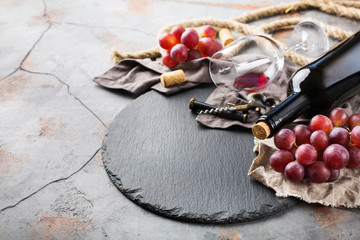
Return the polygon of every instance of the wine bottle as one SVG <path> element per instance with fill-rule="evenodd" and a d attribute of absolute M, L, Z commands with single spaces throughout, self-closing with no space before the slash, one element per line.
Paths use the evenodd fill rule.
<path fill-rule="evenodd" d="M 347 38 L 312 62 L 298 69 L 291 77 L 289 82 L 288 93 L 289 97 L 271 111 L 260 117 L 252 129 L 254 136 L 260 139 L 264 139 L 273 136 L 280 128 L 294 120 L 302 114 L 307 113 L 311 115 L 320 113 L 325 114 L 334 107 L 338 106 L 351 97 L 360 92 L 360 31 Z"/>

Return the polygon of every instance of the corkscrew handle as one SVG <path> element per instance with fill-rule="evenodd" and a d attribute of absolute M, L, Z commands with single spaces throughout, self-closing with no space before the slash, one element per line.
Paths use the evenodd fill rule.
<path fill-rule="evenodd" d="M 196 100 L 195 98 L 191 98 L 189 103 L 189 107 L 192 111 L 197 112 L 201 110 L 205 110 L 214 109 L 216 108 L 216 106 L 208 104 L 204 102 Z"/>
<path fill-rule="evenodd" d="M 193 112 L 200 113 L 198 112 L 204 113 L 208 113 L 213 114 L 217 116 L 233 120 L 236 120 L 245 123 L 247 120 L 248 115 L 245 113 L 237 111 L 233 111 L 227 110 L 224 108 L 220 111 L 216 111 L 214 110 L 219 110 L 219 108 L 213 105 L 205 103 L 206 102 L 199 101 L 194 98 L 192 98 L 189 103 L 189 107 Z"/>

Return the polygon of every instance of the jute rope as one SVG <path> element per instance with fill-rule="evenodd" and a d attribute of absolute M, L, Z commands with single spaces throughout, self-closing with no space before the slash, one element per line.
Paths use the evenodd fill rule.
<path fill-rule="evenodd" d="M 311 20 L 321 25 L 328 36 L 340 40 L 342 40 L 350 36 L 353 33 L 344 31 L 341 29 L 313 19 L 297 17 L 290 17 L 278 20 L 255 27 L 248 25 L 248 23 L 261 19 L 293 12 L 297 12 L 305 10 L 314 9 L 341 17 L 360 20 L 360 1 L 317 0 L 306 0 L 297 2 L 284 4 L 280 4 L 276 6 L 268 7 L 256 10 L 231 19 L 221 20 L 210 18 L 187 20 L 178 22 L 167 26 L 160 30 L 159 34 L 170 31 L 175 26 L 182 26 L 185 28 L 194 27 L 200 27 L 204 25 L 211 25 L 216 29 L 227 28 L 234 32 L 240 33 L 245 35 L 260 34 L 264 34 L 270 38 L 272 37 L 268 33 L 277 29 L 289 26 L 293 26 L 304 20 Z M 151 58 L 156 58 L 161 56 L 162 49 L 158 46 L 150 49 L 132 53 L 122 53 L 114 50 L 112 57 L 115 63 L 117 63 L 123 59 L 128 58 L 138 59 Z M 284 56 L 290 61 L 301 66 L 308 63 L 309 59 L 294 52 L 289 52 Z M 279 44 L 283 47 L 281 43 Z"/>

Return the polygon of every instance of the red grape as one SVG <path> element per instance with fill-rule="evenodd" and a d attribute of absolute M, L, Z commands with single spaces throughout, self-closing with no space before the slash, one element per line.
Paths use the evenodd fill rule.
<path fill-rule="evenodd" d="M 353 142 L 356 146 L 360 146 L 360 126 L 358 126 L 360 125 L 356 126 L 352 129 L 351 134 L 351 138 L 352 144 Z"/>
<path fill-rule="evenodd" d="M 167 53 L 164 53 L 162 57 L 162 61 L 164 65 L 170 68 L 176 66 L 178 64 L 171 56 L 169 52 L 165 52 Z"/>
<path fill-rule="evenodd" d="M 186 30 L 181 26 L 174 26 L 170 32 L 172 34 L 175 36 L 179 44 L 180 42 L 181 44 L 181 37 L 182 33 Z"/>
<path fill-rule="evenodd" d="M 337 144 L 331 144 L 324 150 L 323 155 L 323 159 L 326 165 L 329 169 L 339 169 L 343 168 L 348 164 L 349 158 L 350 158 L 349 153 L 344 146 Z"/>
<path fill-rule="evenodd" d="M 217 53 L 217 46 L 214 40 L 208 37 L 204 37 L 200 39 L 198 45 L 198 49 L 203 56 L 207 56 L 211 57 L 216 51 Z"/>
<path fill-rule="evenodd" d="M 186 30 L 194 31 L 194 32 L 198 34 L 198 31 L 194 28 L 187 28 Z"/>
<path fill-rule="evenodd" d="M 285 150 L 277 150 L 271 155 L 269 161 L 270 165 L 275 171 L 279 172 L 283 172 L 285 168 L 288 163 L 293 161 L 294 160 L 292 155 L 289 151 Z"/>
<path fill-rule="evenodd" d="M 216 31 L 215 30 L 212 26 L 208 25 L 205 25 L 200 28 L 200 34 L 199 34 L 201 38 L 204 37 L 209 37 L 213 39 L 215 39 L 216 35 Z"/>
<path fill-rule="evenodd" d="M 327 134 L 323 131 L 322 130 L 318 130 L 314 132 L 313 132 L 310 137 L 310 143 L 318 150 L 322 150 L 326 148 L 329 144 L 329 138 Z"/>
<path fill-rule="evenodd" d="M 335 108 L 330 112 L 329 117 L 331 120 L 334 126 L 342 127 L 342 126 L 346 125 L 349 119 L 349 116 L 345 110 L 346 109 L 340 108 Z"/>
<path fill-rule="evenodd" d="M 305 173 L 304 167 L 299 163 L 295 161 L 291 161 L 293 162 L 288 163 L 285 168 L 284 171 L 285 177 L 290 181 L 296 183 L 300 182 L 304 177 Z"/>
<path fill-rule="evenodd" d="M 348 125 L 350 129 L 351 131 L 355 126 L 360 125 L 360 113 L 355 114 L 351 115 L 348 122 Z"/>
<path fill-rule="evenodd" d="M 342 127 L 336 127 L 332 129 L 332 130 L 329 134 L 329 138 L 331 143 L 336 143 L 344 146 L 348 145 L 348 144 L 350 140 L 350 136 L 349 131 Z"/>
<path fill-rule="evenodd" d="M 330 171 L 330 176 L 327 182 L 333 182 L 339 178 L 340 174 L 340 170 L 338 169 L 333 169 L 331 170 Z"/>
<path fill-rule="evenodd" d="M 292 130 L 288 129 L 281 129 L 275 134 L 274 139 L 274 143 L 277 148 L 287 150 L 291 149 L 295 142 L 296 137 Z"/>
<path fill-rule="evenodd" d="M 295 153 L 297 149 L 297 146 L 293 145 L 291 149 L 289 150 L 291 153 L 293 157 L 295 157 Z"/>
<path fill-rule="evenodd" d="M 350 158 L 348 164 L 347 163 L 346 167 L 352 169 L 360 168 L 360 147 L 353 145 L 351 145 L 346 147 L 347 151 L 348 150 Z"/>
<path fill-rule="evenodd" d="M 301 124 L 299 124 L 292 129 L 292 130 L 295 134 L 296 138 L 296 145 L 299 146 L 303 144 L 310 143 L 310 137 L 312 133 L 309 127 L 305 125 Z"/>
<path fill-rule="evenodd" d="M 197 46 L 199 41 L 199 37 L 197 33 L 194 31 L 190 30 L 186 30 L 181 36 L 181 43 L 185 45 L 188 49 L 192 49 L 196 47 Z"/>
<path fill-rule="evenodd" d="M 317 183 L 322 183 L 327 182 L 330 177 L 331 174 L 329 169 L 326 167 L 325 163 L 320 161 L 317 161 L 307 167 L 307 176 L 312 182 Z"/>
<path fill-rule="evenodd" d="M 221 43 L 219 41 L 215 40 L 214 39 L 215 48 L 215 52 L 216 52 L 220 51 L 223 47 Z"/>
<path fill-rule="evenodd" d="M 299 146 L 295 153 L 295 157 L 298 162 L 303 165 L 309 165 L 316 161 L 317 157 L 317 151 L 315 147 L 309 144 L 303 144 Z"/>
<path fill-rule="evenodd" d="M 177 62 L 185 62 L 188 56 L 188 52 L 186 46 L 182 44 L 177 44 L 171 49 L 170 53 L 171 57 Z"/>
<path fill-rule="evenodd" d="M 327 116 L 323 115 L 317 115 L 313 117 L 310 122 L 310 127 L 311 131 L 321 130 L 325 132 L 327 134 L 329 134 L 332 129 L 333 126 L 331 121 Z"/>
<path fill-rule="evenodd" d="M 160 35 L 159 40 L 159 45 L 164 49 L 169 50 L 178 43 L 176 38 L 173 34 L 169 33 L 164 33 Z"/>
<path fill-rule="evenodd" d="M 188 56 L 187 61 L 189 61 L 200 58 L 202 57 L 201 53 L 197 50 L 195 49 L 190 49 L 188 52 Z"/>

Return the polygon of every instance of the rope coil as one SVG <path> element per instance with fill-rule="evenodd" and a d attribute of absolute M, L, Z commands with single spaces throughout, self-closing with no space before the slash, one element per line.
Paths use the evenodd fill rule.
<path fill-rule="evenodd" d="M 286 26 L 293 26 L 304 20 L 310 20 L 317 23 L 322 26 L 327 35 L 340 41 L 349 37 L 352 33 L 313 19 L 297 17 L 291 17 L 277 20 L 271 23 L 260 25 L 255 28 L 249 25 L 250 22 L 269 17 L 311 9 L 316 9 L 320 11 L 342 17 L 350 18 L 360 20 L 360 2 L 358 1 L 321 0 L 306 0 L 297 2 L 278 5 L 264 8 L 247 13 L 237 17 L 225 20 L 221 20 L 210 18 L 181 21 L 167 26 L 160 30 L 159 34 L 170 31 L 175 26 L 181 26 L 185 28 L 196 27 L 200 27 L 204 25 L 211 25 L 216 29 L 227 28 L 232 31 L 246 35 L 261 34 L 265 34 L 271 38 L 267 33 Z M 122 53 L 118 51 L 113 51 L 112 58 L 115 64 L 126 58 L 140 59 L 149 58 L 156 58 L 161 56 L 162 52 L 160 45 L 152 48 L 137 52 L 131 53 Z M 286 59 L 300 66 L 306 65 L 309 61 L 309 59 L 294 52 L 290 52 L 285 55 Z"/>

